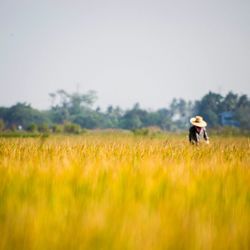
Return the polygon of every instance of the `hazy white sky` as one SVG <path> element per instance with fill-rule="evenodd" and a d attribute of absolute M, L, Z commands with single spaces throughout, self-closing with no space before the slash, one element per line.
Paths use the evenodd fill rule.
<path fill-rule="evenodd" d="M 104 108 L 110 104 L 131 107 L 136 101 L 146 108 L 166 107 L 173 97 L 182 97 L 186 99 L 198 99 L 210 90 L 224 94 L 231 90 L 240 94 L 250 94 L 250 0 L 244 0 L 92 0 L 0 0 L 0 105 L 9 106 L 14 104 L 18 101 L 25 101 L 38 108 L 46 108 L 50 105 L 48 93 L 61 89 L 72 92 L 79 88 L 82 93 L 92 89 L 97 91 L 99 96 L 97 104 Z"/>

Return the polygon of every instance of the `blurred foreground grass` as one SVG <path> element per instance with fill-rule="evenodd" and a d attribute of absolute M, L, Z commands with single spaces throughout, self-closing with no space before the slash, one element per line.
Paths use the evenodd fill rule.
<path fill-rule="evenodd" d="M 128 135 L 110 134 L 101 136 L 97 134 L 78 137 L 54 137 L 43 139 L 32 138 L 18 139 L 0 139 L 0 249 L 116 249 L 226 249 L 250 249 L 250 138 L 215 138 L 210 145 L 198 147 L 190 146 L 184 137 L 151 138 L 135 137 Z"/>

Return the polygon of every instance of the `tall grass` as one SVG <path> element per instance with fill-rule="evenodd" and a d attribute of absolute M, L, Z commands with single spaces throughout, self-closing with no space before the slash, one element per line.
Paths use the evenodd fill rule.
<path fill-rule="evenodd" d="M 187 143 L 186 138 L 178 137 L 158 138 L 153 139 L 119 134 L 87 135 L 83 137 L 55 137 L 40 139 L 33 138 L 17 139 L 0 139 L 0 249 L 42 249 L 139 249 L 250 249 L 250 140 L 246 138 L 215 138 L 210 145 L 192 146 Z"/>

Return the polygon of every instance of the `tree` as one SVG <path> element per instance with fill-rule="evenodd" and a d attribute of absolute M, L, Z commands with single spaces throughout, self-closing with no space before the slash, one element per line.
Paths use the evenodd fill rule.
<path fill-rule="evenodd" d="M 69 122 L 65 122 L 64 127 L 64 132 L 67 133 L 77 134 L 81 133 L 81 127 L 77 124 L 76 124 Z"/>
<path fill-rule="evenodd" d="M 133 109 L 128 111 L 127 111 L 121 119 L 121 127 L 126 129 L 130 129 L 131 130 L 143 127 L 144 123 L 143 124 L 143 119 L 144 121 L 146 120 L 145 117 L 147 114 L 147 112 L 139 109 Z"/>
<path fill-rule="evenodd" d="M 229 92 L 226 96 L 221 103 L 220 108 L 219 106 L 219 110 L 220 112 L 231 111 L 235 111 L 236 107 L 237 107 L 238 99 L 238 95 L 231 92 Z"/>
<path fill-rule="evenodd" d="M 241 128 L 250 130 L 250 101 L 246 95 L 242 95 L 239 99 L 236 107 L 235 114 L 235 118 L 240 122 L 240 126 Z"/>
<path fill-rule="evenodd" d="M 247 96 L 248 95 L 243 95 L 239 97 L 236 109 L 244 107 L 247 107 L 249 104 L 249 100 Z"/>
<path fill-rule="evenodd" d="M 68 120 L 72 120 L 72 117 L 74 117 L 78 115 L 82 115 L 87 111 L 89 111 L 97 98 L 96 92 L 94 91 L 88 91 L 86 94 L 74 93 L 71 94 L 62 89 L 50 94 L 52 101 L 51 115 L 51 119 L 55 122 L 63 123 L 63 122 Z"/>
<path fill-rule="evenodd" d="M 115 107 L 114 107 L 111 105 L 109 106 L 108 106 L 104 115 L 105 125 L 105 127 L 112 128 L 116 128 L 120 126 L 120 120 L 122 116 L 122 111 L 119 106 Z"/>
<path fill-rule="evenodd" d="M 201 101 L 196 102 L 196 106 L 197 114 L 201 115 L 208 123 L 208 126 L 213 127 L 218 126 L 219 124 L 219 116 L 221 103 L 223 99 L 223 98 L 220 94 L 212 93 L 214 92 L 210 92 L 204 96 L 201 100 Z"/>
<path fill-rule="evenodd" d="M 170 110 L 171 118 L 175 125 L 176 126 L 180 129 L 185 129 L 189 124 L 189 119 L 194 113 L 194 104 L 190 101 L 188 101 L 188 102 L 181 98 L 179 99 L 174 98 L 171 103 L 170 106 Z"/>
<path fill-rule="evenodd" d="M 157 120 L 156 125 L 160 127 L 161 129 L 166 130 L 171 130 L 172 128 L 171 112 L 167 109 L 159 109 L 157 112 L 157 118 L 158 116 Z"/>
<path fill-rule="evenodd" d="M 18 126 L 22 126 L 25 129 L 32 123 L 40 124 L 48 122 L 48 118 L 41 112 L 35 109 L 34 109 L 29 105 L 25 103 L 17 103 L 17 104 L 13 106 L 6 110 L 4 119 L 7 124 L 8 127 Z"/>
<path fill-rule="evenodd" d="M 33 133 L 37 131 L 37 129 L 38 129 L 36 124 L 34 123 L 30 123 L 32 124 L 28 125 L 26 129 L 28 129 L 26 130 Z"/>

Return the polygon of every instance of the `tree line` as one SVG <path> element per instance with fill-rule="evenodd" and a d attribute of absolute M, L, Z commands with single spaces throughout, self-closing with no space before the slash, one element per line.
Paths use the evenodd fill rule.
<path fill-rule="evenodd" d="M 240 95 L 230 92 L 224 96 L 218 93 L 210 92 L 203 96 L 200 100 L 192 101 L 187 101 L 181 98 L 178 99 L 174 98 L 168 107 L 162 108 L 155 111 L 145 110 L 137 103 L 130 109 L 124 110 L 118 106 L 109 106 L 106 110 L 102 111 L 100 107 L 95 108 L 93 107 L 97 99 L 97 95 L 95 91 L 90 91 L 83 94 L 77 92 L 73 93 L 69 93 L 64 90 L 59 90 L 50 94 L 51 102 L 51 106 L 48 110 L 42 111 L 32 108 L 32 106 L 26 103 L 18 103 L 10 107 L 0 107 L 0 130 L 21 130 L 47 132 L 47 131 L 58 132 L 78 132 L 82 129 L 94 129 L 115 128 L 133 130 L 147 127 L 156 126 L 163 130 L 172 131 L 188 129 L 190 117 L 200 114 L 208 123 L 208 127 L 215 128 L 222 126 L 221 116 L 226 112 L 230 112 L 238 127 L 245 130 L 250 130 L 250 101 L 247 95 Z"/>

